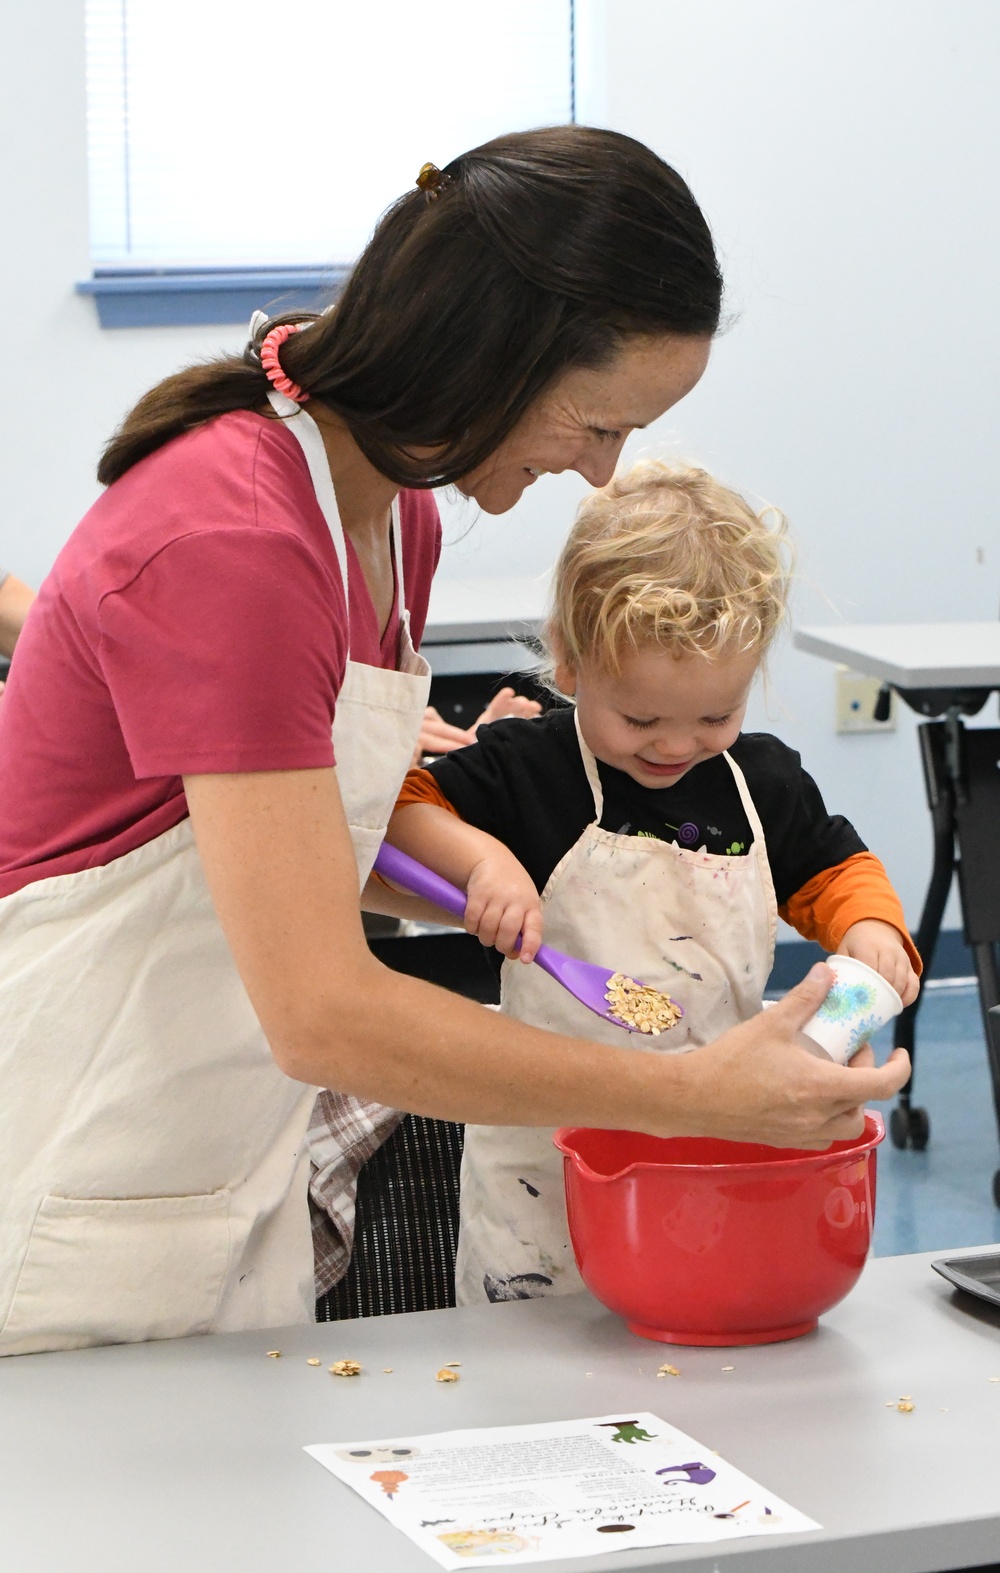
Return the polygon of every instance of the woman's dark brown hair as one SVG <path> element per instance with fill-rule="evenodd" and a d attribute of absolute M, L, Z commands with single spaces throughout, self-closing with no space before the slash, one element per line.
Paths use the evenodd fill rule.
<path fill-rule="evenodd" d="M 432 487 L 456 481 L 486 460 L 552 380 L 571 367 L 597 367 L 610 358 L 629 334 L 713 335 L 719 323 L 722 282 L 708 226 L 682 177 L 643 144 L 616 132 L 572 125 L 504 135 L 459 157 L 446 167 L 436 194 L 414 188 L 387 211 L 348 278 L 334 310 L 320 316 L 292 312 L 271 319 L 242 359 L 230 355 L 165 378 L 139 401 L 104 450 L 97 477 L 108 484 L 170 439 L 226 411 L 260 408 L 270 386 L 255 354 L 264 333 L 279 322 L 313 320 L 315 325 L 285 342 L 280 353 L 285 374 L 343 419 L 360 449 L 380 472 L 401 486 Z M 416 458 L 415 451 L 431 449 L 434 459 Z"/>

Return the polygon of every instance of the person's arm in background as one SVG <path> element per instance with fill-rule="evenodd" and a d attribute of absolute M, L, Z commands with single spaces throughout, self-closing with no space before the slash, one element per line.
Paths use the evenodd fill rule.
<path fill-rule="evenodd" d="M 541 706 L 538 702 L 516 694 L 512 687 L 503 687 L 490 701 L 486 708 L 469 729 L 461 729 L 445 721 L 434 707 L 428 707 L 425 711 L 419 739 L 413 758 L 414 765 L 424 756 L 439 756 L 474 743 L 479 726 L 511 716 L 532 717 L 541 713 Z"/>
<path fill-rule="evenodd" d="M 35 598 L 35 592 L 27 585 L 9 573 L 4 574 L 0 569 L 0 654 L 8 658 L 12 655 L 27 614 Z"/>
<path fill-rule="evenodd" d="M 872 1068 L 869 1050 L 848 1068 L 821 1061 L 797 1045 L 796 1036 L 833 984 L 830 969 L 820 965 L 778 1005 L 687 1055 L 647 1054 L 545 1032 L 485 1010 L 480 1005 L 384 967 L 368 949 L 360 921 L 356 866 L 334 768 L 223 775 L 185 775 L 184 784 L 199 854 L 223 930 L 278 1066 L 293 1078 L 436 1117 L 476 1123 L 633 1129 L 661 1135 L 695 1134 L 821 1149 L 862 1132 L 864 1103 L 893 1096 L 910 1074 L 908 1056 L 898 1050 L 881 1070 Z"/>

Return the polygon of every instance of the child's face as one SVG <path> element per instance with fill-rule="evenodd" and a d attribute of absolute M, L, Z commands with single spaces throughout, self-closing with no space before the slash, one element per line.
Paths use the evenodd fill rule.
<path fill-rule="evenodd" d="M 738 738 L 759 660 L 756 654 L 739 653 L 710 659 L 695 654 L 676 657 L 653 646 L 628 654 L 617 677 L 585 664 L 577 670 L 560 663 L 556 669 L 556 680 L 563 692 L 575 695 L 582 735 L 597 759 L 628 774 L 645 787 L 671 787 L 697 765 L 729 748 Z"/>

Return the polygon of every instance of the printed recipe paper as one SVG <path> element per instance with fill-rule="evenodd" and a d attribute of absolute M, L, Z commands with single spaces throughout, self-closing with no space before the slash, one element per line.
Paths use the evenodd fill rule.
<path fill-rule="evenodd" d="M 304 1450 L 362 1496 L 447 1570 L 548 1561 L 637 1547 L 724 1541 L 745 1536 L 810 1531 L 820 1526 L 761 1487 L 700 1444 L 651 1413 L 488 1429 L 470 1429 L 398 1439 L 311 1445 Z"/>

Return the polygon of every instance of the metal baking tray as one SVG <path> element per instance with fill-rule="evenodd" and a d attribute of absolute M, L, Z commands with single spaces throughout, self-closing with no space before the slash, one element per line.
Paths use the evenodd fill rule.
<path fill-rule="evenodd" d="M 1000 1309 L 1000 1253 L 953 1257 L 937 1259 L 931 1263 L 932 1268 L 959 1289 L 977 1297 Z"/>

